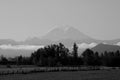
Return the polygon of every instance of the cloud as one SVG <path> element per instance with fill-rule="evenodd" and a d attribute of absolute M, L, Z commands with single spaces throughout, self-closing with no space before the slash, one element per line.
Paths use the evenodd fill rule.
<path fill-rule="evenodd" d="M 10 45 L 0 45 L 0 48 L 3 49 L 13 49 L 18 50 L 16 49 L 21 50 L 36 50 L 40 48 L 43 48 L 45 46 L 41 45 L 14 45 L 8 44 Z"/>
<path fill-rule="evenodd" d="M 120 42 L 119 42 L 114 45 L 116 45 L 120 46 Z"/>
<path fill-rule="evenodd" d="M 41 45 L 13 45 L 9 44 L 7 45 L 0 45 L 0 49 L 5 49 L 18 50 L 36 50 L 40 48 L 43 48 L 45 46 Z M 97 44 L 98 43 L 89 43 L 91 44 L 84 43 L 80 43 L 82 44 L 77 44 L 80 49 L 83 49 L 95 47 Z"/>
<path fill-rule="evenodd" d="M 98 44 L 96 43 L 89 43 L 91 44 L 84 43 L 80 43 L 82 44 L 78 44 L 78 47 L 81 49 L 91 48 L 96 46 Z"/>

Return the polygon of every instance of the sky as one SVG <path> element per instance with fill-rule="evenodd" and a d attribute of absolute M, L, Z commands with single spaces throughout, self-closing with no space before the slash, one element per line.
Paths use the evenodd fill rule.
<path fill-rule="evenodd" d="M 91 37 L 96 39 L 107 40 L 115 39 L 120 38 L 120 0 L 0 0 L 0 39 L 13 39 L 19 41 L 24 40 L 30 37 L 40 37 L 44 35 L 52 29 L 57 25 L 69 25 L 74 27 L 78 29 L 82 32 Z"/>

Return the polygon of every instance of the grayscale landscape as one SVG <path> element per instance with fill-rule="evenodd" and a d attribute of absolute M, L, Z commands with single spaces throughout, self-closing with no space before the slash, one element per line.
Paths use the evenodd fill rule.
<path fill-rule="evenodd" d="M 14 0 L 6 0 L 4 1 L 0 1 L 0 80 L 119 80 L 120 68 L 120 14 L 120 1 L 116 0 L 18 0 L 20 1 Z"/>

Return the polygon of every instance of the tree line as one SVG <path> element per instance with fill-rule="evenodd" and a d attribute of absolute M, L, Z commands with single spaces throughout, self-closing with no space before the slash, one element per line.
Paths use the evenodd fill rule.
<path fill-rule="evenodd" d="M 33 52 L 30 57 L 29 57 L 18 56 L 14 58 L 9 58 L 9 59 L 3 56 L 1 56 L 0 60 L 0 64 L 3 65 L 29 65 L 46 66 L 83 66 L 81 65 L 90 66 L 115 66 L 113 67 L 118 66 L 119 68 L 120 64 L 120 51 L 113 52 L 109 52 L 105 51 L 104 53 L 100 53 L 92 51 L 91 49 L 87 49 L 79 56 L 78 57 L 79 52 L 78 51 L 78 47 L 76 43 L 73 44 L 72 51 L 69 51 L 69 49 L 65 47 L 62 43 L 58 43 L 60 44 L 53 44 L 46 46 L 43 48 L 41 48 Z"/>

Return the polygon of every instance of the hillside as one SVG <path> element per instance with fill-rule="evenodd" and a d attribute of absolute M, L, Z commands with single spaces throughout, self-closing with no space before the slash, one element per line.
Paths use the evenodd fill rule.
<path fill-rule="evenodd" d="M 120 50 L 120 46 L 107 44 L 101 44 L 103 43 L 99 44 L 91 49 L 95 52 L 97 52 L 102 53 L 106 51 L 109 52 L 114 52 L 118 50 Z"/>

